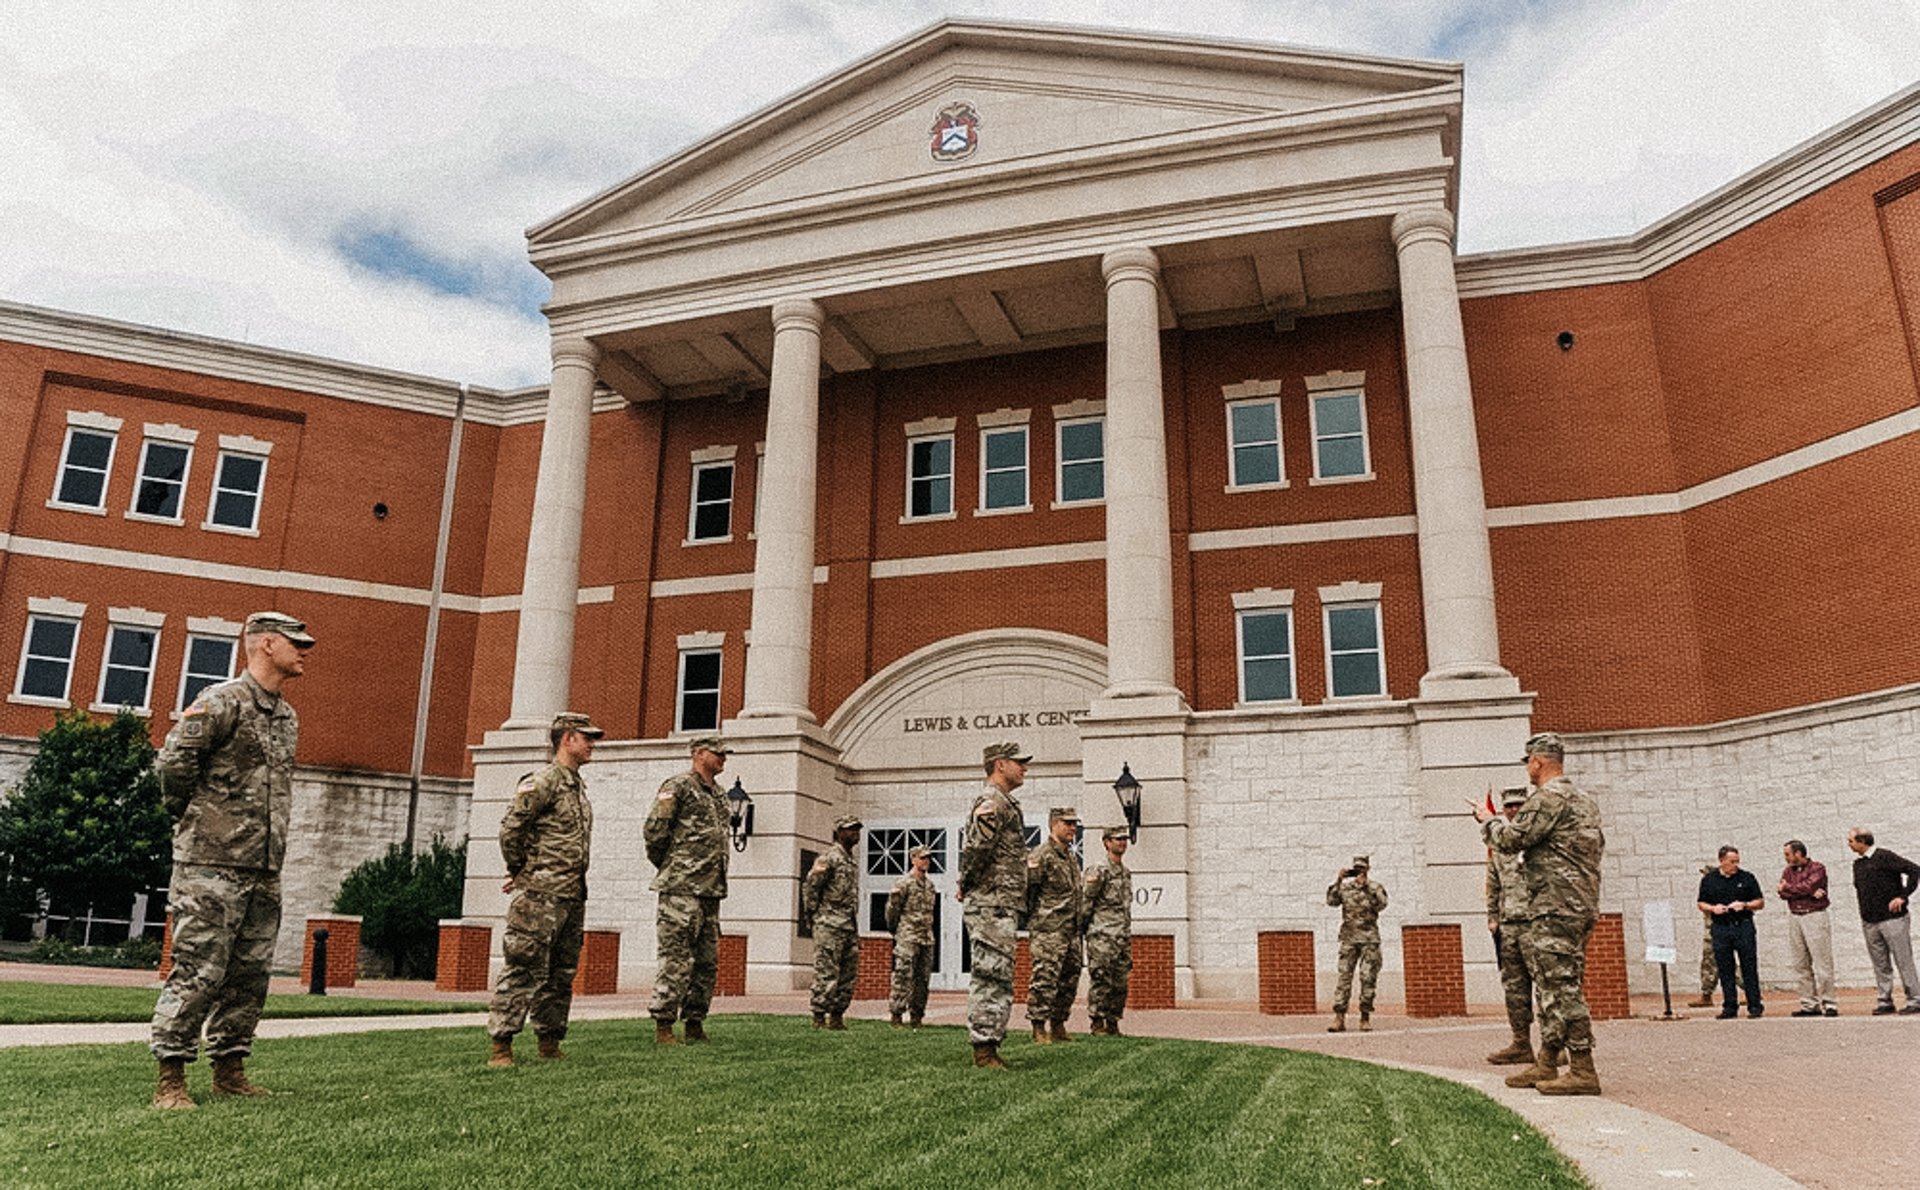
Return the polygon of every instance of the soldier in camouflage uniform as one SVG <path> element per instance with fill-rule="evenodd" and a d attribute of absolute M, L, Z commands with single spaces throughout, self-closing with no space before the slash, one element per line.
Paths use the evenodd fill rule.
<path fill-rule="evenodd" d="M 1123 863 L 1130 841 L 1126 826 L 1106 827 L 1101 838 L 1107 859 L 1086 867 L 1084 901 L 1086 921 L 1085 942 L 1089 980 L 1088 1007 L 1092 1022 L 1089 1033 L 1118 1036 L 1128 995 L 1131 966 L 1131 909 L 1133 901 L 1131 872 Z"/>
<path fill-rule="evenodd" d="M 280 873 L 285 850 L 298 729 L 296 711 L 280 694 L 283 683 L 304 673 L 306 651 L 315 643 L 302 622 L 279 612 L 260 612 L 248 617 L 242 633 L 246 664 L 240 677 L 204 688 L 169 734 L 154 764 L 162 799 L 175 822 L 170 905 L 174 920 L 171 970 L 152 1017 L 151 1050 L 160 1067 L 153 1107 L 184 1110 L 195 1106 L 186 1088 L 185 1066 L 196 1058 L 204 1029 L 215 1094 L 267 1095 L 248 1081 L 244 1068 L 264 1001 L 281 915 Z"/>
<path fill-rule="evenodd" d="M 1508 1046 L 1487 1056 L 1488 1063 L 1498 1065 L 1531 1064 L 1534 1054 L 1530 1033 L 1533 1019 L 1533 983 L 1526 969 L 1522 941 L 1529 916 L 1525 884 L 1520 874 L 1521 855 L 1489 848 L 1486 875 L 1487 924 L 1497 943 L 1500 973 L 1512 1040 Z M 1503 812 L 1510 821 L 1529 795 L 1523 786 L 1502 791 Z"/>
<path fill-rule="evenodd" d="M 1077 995 L 1082 967 L 1081 934 L 1084 925 L 1081 869 L 1071 847 L 1080 827 L 1077 812 L 1071 807 L 1054 807 L 1049 810 L 1049 836 L 1028 856 L 1028 927 L 1032 963 L 1027 1012 L 1036 1045 L 1069 1041 L 1065 1024 Z"/>
<path fill-rule="evenodd" d="M 835 821 L 834 846 L 815 861 L 802 884 L 802 912 L 811 920 L 815 954 L 810 1000 L 814 1027 L 845 1032 L 844 1014 L 851 1002 L 857 981 L 860 949 L 858 924 L 860 865 L 854 854 L 863 825 L 856 816 L 842 816 Z"/>
<path fill-rule="evenodd" d="M 1583 989 L 1586 944 L 1597 917 L 1601 862 L 1605 843 L 1597 802 L 1563 775 L 1563 743 L 1556 733 L 1540 733 L 1527 740 L 1524 757 L 1534 790 L 1510 823 L 1476 804 L 1473 809 L 1489 847 L 1521 855 L 1520 875 L 1526 887 L 1530 915 L 1523 937 L 1523 955 L 1538 996 L 1541 1040 L 1535 1064 L 1505 1080 L 1512 1087 L 1532 1086 L 1548 1095 L 1599 1094 L 1601 1089 L 1592 1058 L 1593 1036 Z M 1557 1072 L 1563 1051 L 1570 1068 L 1563 1076 Z"/>
<path fill-rule="evenodd" d="M 925 846 L 914 846 L 909 853 L 910 871 L 892 887 L 885 909 L 887 927 L 894 936 L 890 1005 L 891 1024 L 903 1028 L 903 1016 L 910 1016 L 910 1026 L 917 1029 L 922 1023 L 928 996 L 933 951 L 937 894 L 927 876 L 931 862 L 931 850 Z"/>
<path fill-rule="evenodd" d="M 1027 876 L 1023 813 L 1014 793 L 1023 783 L 1030 756 L 1021 754 L 1017 743 L 990 744 L 982 750 L 987 783 L 972 804 L 963 837 L 956 897 L 964 905 L 963 918 L 971 939 L 972 966 L 968 1005 L 968 1025 L 975 1067 L 1006 1068 L 998 1052 L 1011 1013 L 1018 919 L 1026 900 Z"/>
<path fill-rule="evenodd" d="M 578 769 L 590 760 L 595 742 L 605 734 L 584 713 L 564 712 L 551 721 L 549 736 L 552 760 L 543 770 L 523 776 L 499 830 L 499 844 L 507 872 L 501 891 L 511 893 L 503 945 L 504 966 L 491 1001 L 487 1030 L 492 1044 L 487 1066 L 498 1068 L 513 1066 L 513 1040 L 531 1015 L 541 1058 L 561 1059 L 560 1043 L 567 1031 L 573 985 L 582 946 L 593 811 Z"/>
<path fill-rule="evenodd" d="M 687 1042 L 704 1042 L 707 1038 L 703 1024 L 711 1003 L 718 969 L 719 902 L 726 897 L 730 808 L 716 781 L 731 750 L 720 736 L 705 736 L 690 740 L 691 770 L 662 783 L 643 830 L 649 860 L 659 871 L 651 886 L 658 894 L 656 921 L 658 969 L 649 1013 L 655 1019 L 657 1044 L 678 1044 L 672 1029 L 676 1020 L 684 1020 Z"/>
<path fill-rule="evenodd" d="M 1691 1007 L 1711 1007 L 1715 1004 L 1714 996 L 1719 987 L 1718 965 L 1713 952 L 1712 937 L 1712 914 L 1702 913 L 1701 956 L 1699 970 L 1701 991 L 1699 997 L 1686 1003 Z M 1715 870 L 1718 865 L 1709 863 L 1700 865 L 1698 871 L 1702 877 Z"/>
<path fill-rule="evenodd" d="M 1370 862 L 1367 856 L 1356 856 L 1351 867 L 1340 871 L 1326 893 L 1327 905 L 1342 909 L 1333 1022 L 1328 1032 L 1346 1032 L 1345 1020 L 1357 966 L 1359 975 L 1360 1031 L 1369 1031 L 1377 978 L 1382 961 L 1378 917 L 1389 901 L 1385 887 L 1370 879 Z"/>

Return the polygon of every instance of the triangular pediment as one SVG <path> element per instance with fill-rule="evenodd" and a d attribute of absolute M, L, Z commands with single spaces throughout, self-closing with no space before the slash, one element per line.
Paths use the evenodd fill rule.
<path fill-rule="evenodd" d="M 1384 60 L 1281 47 L 1074 29 L 949 21 L 904 40 L 748 118 L 530 232 L 533 245 L 608 239 L 885 193 L 936 190 L 1022 169 L 1095 169 L 1134 146 L 1162 148 L 1184 137 L 1202 141 L 1264 120 L 1316 112 L 1337 112 L 1460 84 L 1457 65 Z M 936 150 L 937 124 L 948 130 L 943 152 Z"/>

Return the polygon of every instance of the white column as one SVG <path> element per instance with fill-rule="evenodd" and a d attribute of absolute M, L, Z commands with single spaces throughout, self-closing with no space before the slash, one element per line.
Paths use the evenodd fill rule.
<path fill-rule="evenodd" d="M 809 708 L 818 437 L 820 338 L 825 313 L 816 302 L 800 299 L 779 301 L 771 310 L 775 329 L 762 483 L 763 505 L 759 511 L 751 609 L 751 641 L 748 652 L 742 718 L 787 717 L 815 721 Z"/>
<path fill-rule="evenodd" d="M 1405 210 L 1394 218 L 1391 230 L 1399 261 L 1419 549 L 1429 670 L 1422 680 L 1422 697 L 1517 693 L 1517 682 L 1500 666 L 1492 573 L 1482 477 L 1454 263 L 1452 215 L 1441 207 Z"/>
<path fill-rule="evenodd" d="M 1151 248 L 1131 246 L 1110 251 L 1101 260 L 1107 295 L 1106 510 L 1106 595 L 1110 698 L 1179 695 L 1174 683 L 1171 538 L 1159 334 L 1159 264 Z"/>
<path fill-rule="evenodd" d="M 522 590 L 509 727 L 546 727 L 554 714 L 568 708 L 579 577 L 580 539 L 586 487 L 591 411 L 599 349 L 583 338 L 556 339 L 552 347 L 553 368 L 536 482 Z"/>

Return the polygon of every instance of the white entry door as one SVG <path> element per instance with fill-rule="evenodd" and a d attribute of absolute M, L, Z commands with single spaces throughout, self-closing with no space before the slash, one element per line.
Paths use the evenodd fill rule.
<path fill-rule="evenodd" d="M 924 844 L 932 850 L 928 878 L 936 889 L 935 925 L 935 951 L 930 983 L 933 990 L 964 990 L 969 984 L 960 904 L 953 899 L 959 844 L 956 825 L 928 820 L 888 821 L 866 824 L 862 841 L 863 854 L 862 877 L 863 931 L 887 933 L 885 910 L 887 898 L 897 880 L 909 871 L 909 851 Z"/>

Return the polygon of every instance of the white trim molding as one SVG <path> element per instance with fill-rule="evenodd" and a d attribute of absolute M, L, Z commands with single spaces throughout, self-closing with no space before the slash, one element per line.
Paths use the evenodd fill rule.
<path fill-rule="evenodd" d="M 876 560 L 870 567 L 870 577 L 875 580 L 1090 561 L 1103 561 L 1106 556 L 1106 542 L 1101 540 L 1063 544 L 893 559 Z"/>
<path fill-rule="evenodd" d="M 930 416 L 903 424 L 904 437 L 911 439 L 953 434 L 957 426 L 957 418 Z"/>
<path fill-rule="evenodd" d="M 977 414 L 975 419 L 978 426 L 982 429 L 998 428 L 1019 425 L 1028 425 L 1031 421 L 1031 408 L 1015 409 L 1003 407 L 991 412 Z"/>
<path fill-rule="evenodd" d="M 677 647 L 679 651 L 696 650 L 714 650 L 723 648 L 727 634 L 723 631 L 696 631 L 678 635 L 676 639 Z"/>
<path fill-rule="evenodd" d="M 57 597 L 29 597 L 27 601 L 29 615 L 44 615 L 78 619 L 83 618 L 89 605 Z"/>
<path fill-rule="evenodd" d="M 1364 583 L 1350 580 L 1340 584 L 1318 588 L 1318 594 L 1322 604 L 1335 604 L 1379 602 L 1384 584 L 1378 582 Z"/>
<path fill-rule="evenodd" d="M 1106 409 L 1106 403 L 1104 399 L 1098 400 L 1082 398 L 1073 401 L 1052 406 L 1052 414 L 1056 420 L 1078 420 L 1104 416 Z"/>
<path fill-rule="evenodd" d="M 1415 535 L 1417 531 L 1417 519 L 1411 515 L 1393 517 L 1367 518 L 1285 525 L 1269 525 L 1238 529 L 1200 531 L 1188 535 L 1189 552 L 1195 552 L 1303 544 L 1318 542 Z"/>
<path fill-rule="evenodd" d="M 117 433 L 124 424 L 123 419 L 97 411 L 86 411 L 68 410 L 66 416 L 66 425 L 113 433 Z"/>
<path fill-rule="evenodd" d="M 143 435 L 147 438 L 190 445 L 196 443 L 200 434 L 200 430 L 185 427 L 172 423 L 143 423 Z"/>
<path fill-rule="evenodd" d="M 1259 397 L 1278 397 L 1282 395 L 1283 382 L 1279 380 L 1261 380 L 1250 379 L 1222 387 L 1223 400 L 1230 402 Z"/>
<path fill-rule="evenodd" d="M 152 611 L 141 607 L 129 607 L 125 608 L 109 607 L 108 622 L 115 625 L 123 625 L 157 629 L 162 627 L 166 618 L 165 613 Z"/>
<path fill-rule="evenodd" d="M 239 637 L 244 626 L 242 623 L 215 616 L 187 617 L 188 632 L 195 635 L 219 637 Z"/>
<path fill-rule="evenodd" d="M 1366 375 L 1365 371 L 1340 371 L 1336 370 L 1304 378 L 1306 387 L 1309 393 L 1364 389 Z"/>
<path fill-rule="evenodd" d="M 1294 603 L 1294 590 L 1262 587 L 1246 592 L 1237 592 L 1232 595 L 1232 605 L 1236 611 L 1249 610 L 1264 610 L 1280 608 L 1291 608 Z"/>
<path fill-rule="evenodd" d="M 738 445 L 717 444 L 691 450 L 691 463 L 695 465 L 709 463 L 734 460 L 738 452 Z"/>
<path fill-rule="evenodd" d="M 219 448 L 223 451 L 263 456 L 270 456 L 275 443 L 245 435 L 220 434 L 218 438 Z"/>

